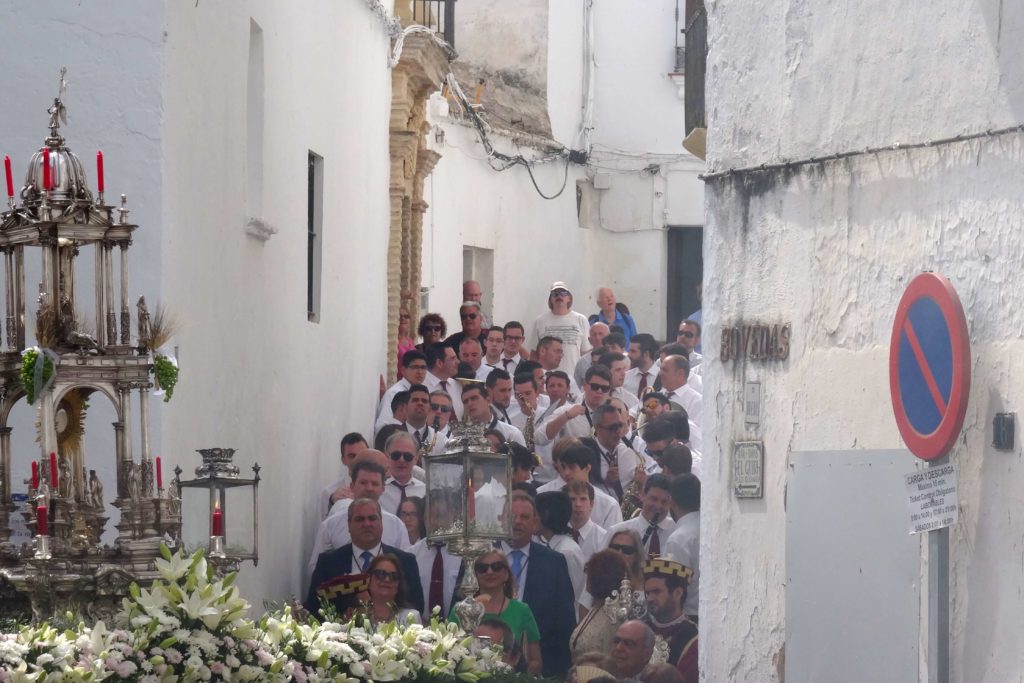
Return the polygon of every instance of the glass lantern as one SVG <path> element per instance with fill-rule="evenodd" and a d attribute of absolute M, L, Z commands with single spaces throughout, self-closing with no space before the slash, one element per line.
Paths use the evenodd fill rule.
<path fill-rule="evenodd" d="M 181 468 L 175 468 L 175 479 L 181 499 L 182 519 L 182 543 L 188 553 L 202 547 L 208 548 L 208 555 L 215 560 L 224 560 L 235 564 L 244 560 L 251 560 L 255 566 L 258 562 L 258 490 L 260 466 L 254 463 L 252 480 L 239 478 L 240 469 L 232 461 L 235 450 L 227 448 L 198 449 L 204 463 L 195 469 L 196 479 L 180 480 Z"/>
<path fill-rule="evenodd" d="M 464 628 L 471 632 L 483 617 L 484 605 L 472 599 L 479 588 L 472 565 L 475 559 L 493 549 L 494 543 L 511 538 L 511 461 L 507 454 L 491 452 L 483 424 L 464 422 L 452 425 L 452 435 L 446 445 L 446 453 L 426 456 L 423 463 L 426 473 L 426 527 L 428 542 L 446 542 L 449 553 L 463 557 L 463 578 L 459 591 L 466 599 L 456 605 L 456 611 Z"/>

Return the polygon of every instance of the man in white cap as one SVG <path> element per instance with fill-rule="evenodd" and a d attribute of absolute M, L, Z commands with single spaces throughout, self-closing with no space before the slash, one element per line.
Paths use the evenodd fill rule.
<path fill-rule="evenodd" d="M 529 335 L 529 348 L 536 349 L 539 340 L 545 337 L 555 337 L 561 339 L 563 344 L 563 355 L 559 368 L 571 376 L 573 375 L 576 365 L 583 354 L 591 351 L 588 336 L 590 326 L 585 316 L 571 309 L 573 301 L 572 295 L 566 283 L 559 281 L 552 284 L 548 301 L 549 311 L 542 314 L 535 321 Z"/>

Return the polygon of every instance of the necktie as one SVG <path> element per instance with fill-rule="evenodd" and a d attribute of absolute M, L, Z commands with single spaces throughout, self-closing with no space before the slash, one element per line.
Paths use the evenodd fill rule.
<path fill-rule="evenodd" d="M 512 361 L 512 359 L 508 358 L 503 358 L 502 361 L 503 365 L 503 369 L 508 370 L 508 366 Z"/>
<path fill-rule="evenodd" d="M 653 524 L 649 527 L 648 532 L 651 536 L 648 552 L 650 557 L 659 556 L 661 551 L 660 548 L 660 542 L 656 525 Z"/>
<path fill-rule="evenodd" d="M 406 488 L 408 484 L 403 485 L 396 480 L 392 480 L 391 483 L 400 489 L 400 504 L 406 501 L 407 497 Z"/>
<path fill-rule="evenodd" d="M 571 529 L 570 533 L 573 539 L 577 544 L 577 545 L 581 545 L 581 535 L 579 529 Z"/>
<path fill-rule="evenodd" d="M 606 479 L 606 485 L 610 488 L 617 498 L 620 503 L 621 503 L 624 493 L 619 476 L 618 475 Z M 609 466 L 617 466 L 617 461 L 616 448 L 606 454 L 605 458 Z"/>
<path fill-rule="evenodd" d="M 360 556 L 362 559 L 362 566 L 361 568 L 363 572 L 369 571 L 368 570 L 371 562 L 374 556 L 368 551 L 363 551 Z"/>
<path fill-rule="evenodd" d="M 644 393 L 648 387 L 647 372 L 642 372 L 638 390 L 637 394 L 638 398 L 643 398 Z"/>
<path fill-rule="evenodd" d="M 417 440 L 418 447 L 422 448 L 425 440 L 425 435 L 426 429 L 421 430 L 414 430 L 416 440 Z"/>
<path fill-rule="evenodd" d="M 511 424 L 511 421 L 507 412 L 505 408 L 500 406 L 499 407 L 499 408 L 503 416 L 503 418 L 506 423 Z"/>
<path fill-rule="evenodd" d="M 441 389 L 447 393 L 448 392 L 447 381 L 448 380 L 443 380 L 439 385 Z"/>
<path fill-rule="evenodd" d="M 512 561 L 511 567 L 517 587 L 523 570 L 523 560 L 524 554 L 521 550 L 515 549 L 510 554 Z"/>
<path fill-rule="evenodd" d="M 432 612 L 435 607 L 441 608 L 443 616 L 443 595 L 444 593 L 442 543 L 438 543 L 434 545 L 436 551 L 431 573 L 428 601 L 428 608 Z"/>

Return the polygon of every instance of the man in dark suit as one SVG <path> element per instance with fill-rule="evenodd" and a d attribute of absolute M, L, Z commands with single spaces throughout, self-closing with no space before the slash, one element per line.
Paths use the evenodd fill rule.
<path fill-rule="evenodd" d="M 532 541 L 532 536 L 538 528 L 538 518 L 533 498 L 521 493 L 514 493 L 511 502 L 513 524 L 512 539 L 507 543 L 502 542 L 502 548 L 508 557 L 519 598 L 530 607 L 540 630 L 540 642 L 544 676 L 564 679 L 571 664 L 569 639 L 576 624 L 574 593 L 565 557 L 561 554 Z"/>
<path fill-rule="evenodd" d="M 381 544 L 383 529 L 381 510 L 378 501 L 370 498 L 359 498 L 352 502 L 347 511 L 349 531 L 353 542 L 319 555 L 312 577 L 305 607 L 313 616 L 318 614 L 321 604 L 318 588 L 341 576 L 364 574 L 374 557 L 380 554 L 392 554 L 398 557 L 405 584 L 412 608 L 422 612 L 424 603 L 417 564 L 414 556 L 395 547 Z M 332 599 L 341 614 L 347 605 Z"/>

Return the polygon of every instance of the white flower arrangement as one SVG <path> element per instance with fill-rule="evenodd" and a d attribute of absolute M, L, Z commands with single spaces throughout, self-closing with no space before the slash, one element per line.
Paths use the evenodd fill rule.
<path fill-rule="evenodd" d="M 46 624 L 37 627 L 25 626 L 18 633 L 0 635 L 0 683 L 47 683 L 113 681 L 156 683 L 204 681 L 244 681 L 314 683 L 360 683 L 364 681 L 455 680 L 474 683 L 495 673 L 507 671 L 496 648 L 483 646 L 453 623 L 438 622 L 436 615 L 429 625 L 386 623 L 375 628 L 356 620 L 345 623 L 298 622 L 288 608 L 253 621 L 246 616 L 250 604 L 238 594 L 233 573 L 217 580 L 200 550 L 190 557 L 172 553 L 164 546 L 157 566 L 162 577 L 147 590 L 134 585 L 113 622 L 113 630 L 100 621 L 91 628 L 83 623 L 62 631 Z"/>

